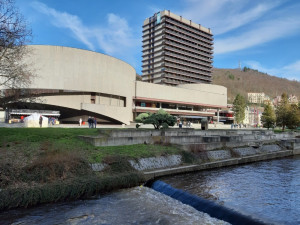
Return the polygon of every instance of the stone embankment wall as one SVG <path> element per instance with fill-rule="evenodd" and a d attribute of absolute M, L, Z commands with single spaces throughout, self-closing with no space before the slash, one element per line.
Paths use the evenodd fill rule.
<path fill-rule="evenodd" d="M 145 176 L 149 178 L 177 173 L 200 170 L 208 168 L 212 168 L 251 162 L 281 157 L 289 156 L 295 154 L 300 154 L 300 138 L 296 138 L 294 133 L 273 134 L 273 131 L 261 130 L 219 130 L 207 131 L 188 129 L 171 129 L 169 130 L 135 130 L 107 131 L 101 134 L 97 137 L 79 137 L 97 146 L 101 145 L 105 146 L 109 145 L 132 144 L 150 143 L 151 144 L 157 143 L 164 144 L 175 144 L 184 150 L 194 153 L 196 153 L 197 159 L 200 163 L 196 165 L 183 165 L 182 157 L 178 155 L 145 158 L 137 160 L 128 160 L 133 168 L 139 171 L 144 171 Z M 95 171 L 102 171 L 107 165 L 104 164 L 93 164 L 92 167 Z"/>

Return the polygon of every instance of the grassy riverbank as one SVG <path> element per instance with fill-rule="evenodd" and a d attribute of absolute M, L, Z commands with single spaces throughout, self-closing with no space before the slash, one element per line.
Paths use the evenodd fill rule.
<path fill-rule="evenodd" d="M 156 156 L 176 154 L 185 154 L 180 150 L 171 146 L 149 145 L 116 146 L 114 147 L 96 147 L 88 144 L 78 139 L 77 135 L 95 135 L 99 134 L 99 129 L 45 128 L 0 128 L 0 197 L 1 201 L 0 206 L 0 210 L 18 207 L 25 207 L 42 203 L 90 197 L 96 194 L 126 187 L 130 187 L 138 185 L 144 181 L 143 175 L 132 169 L 127 160 Z M 109 165 L 103 172 L 93 172 L 90 166 L 91 163 L 104 163 Z"/>

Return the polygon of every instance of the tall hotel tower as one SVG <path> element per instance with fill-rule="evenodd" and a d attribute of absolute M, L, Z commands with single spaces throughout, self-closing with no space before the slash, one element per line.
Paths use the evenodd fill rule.
<path fill-rule="evenodd" d="M 185 19 L 166 10 L 154 14 L 152 17 L 145 19 L 143 27 L 143 49 L 142 72 L 142 80 L 146 82 L 169 85 L 175 86 L 175 85 L 187 83 L 211 83 L 212 77 L 211 79 L 213 52 L 213 36 L 211 30 L 193 22 L 190 20 Z"/>

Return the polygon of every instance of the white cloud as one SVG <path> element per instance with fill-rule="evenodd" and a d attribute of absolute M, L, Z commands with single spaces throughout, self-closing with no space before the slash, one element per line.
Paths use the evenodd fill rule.
<path fill-rule="evenodd" d="M 256 5 L 250 4 L 254 1 L 246 0 L 209 0 L 211 1 L 203 0 L 186 0 L 187 4 L 186 8 L 181 12 L 185 16 L 183 17 L 189 18 L 198 23 L 202 24 L 203 26 L 211 28 L 214 34 L 217 35 L 225 33 L 250 23 L 265 15 L 268 12 L 279 5 L 281 2 L 277 0 L 260 2 Z"/>
<path fill-rule="evenodd" d="M 295 16 L 276 19 L 269 21 L 264 22 L 257 24 L 251 29 L 239 35 L 226 38 L 216 38 L 215 43 L 215 54 L 221 54 L 231 52 L 244 49 L 255 46 L 280 38 L 292 35 L 299 32 L 300 20 L 300 15 Z"/>
<path fill-rule="evenodd" d="M 278 68 L 267 68 L 261 65 L 261 63 L 256 61 L 248 61 L 244 62 L 245 65 L 253 69 L 255 69 L 261 72 L 267 73 L 271 75 L 277 76 L 289 79 L 290 80 L 295 80 L 300 81 L 300 60 L 285 66 Z"/>
<path fill-rule="evenodd" d="M 39 2 L 35 2 L 32 4 L 35 9 L 44 14 L 48 16 L 52 17 L 52 21 L 53 25 L 57 26 L 57 27 L 70 29 L 75 37 L 77 39 L 82 42 L 91 50 L 95 50 L 94 46 L 89 39 L 91 35 L 91 30 L 83 25 L 80 19 L 76 16 L 69 14 L 65 12 L 60 12 L 48 7 L 44 4 Z"/>
<path fill-rule="evenodd" d="M 103 26 L 99 26 L 93 27 L 84 25 L 80 18 L 78 16 L 70 14 L 66 12 L 61 12 L 49 7 L 42 3 L 38 2 L 34 2 L 32 5 L 36 10 L 45 15 L 49 16 L 53 25 L 57 27 L 62 28 L 69 29 L 74 37 L 74 38 L 83 43 L 87 46 L 87 48 L 94 51 L 98 49 L 103 50 L 105 54 L 113 55 L 116 57 L 123 56 L 129 53 L 133 53 L 138 45 L 140 45 L 140 39 L 133 38 L 132 31 L 125 19 L 118 16 L 112 13 L 107 15 L 107 24 Z"/>

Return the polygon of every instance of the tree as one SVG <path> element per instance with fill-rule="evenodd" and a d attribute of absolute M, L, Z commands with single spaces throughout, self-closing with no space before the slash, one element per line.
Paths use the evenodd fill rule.
<path fill-rule="evenodd" d="M 26 96 L 26 92 L 24 90 L 31 82 L 31 78 L 34 76 L 29 67 L 24 61 L 30 52 L 25 45 L 31 37 L 31 30 L 27 28 L 24 18 L 20 14 L 15 6 L 14 0 L 0 0 L 0 91 L 1 89 L 0 98 L 0 107 L 2 107 L 9 103 L 16 101 L 21 98 Z"/>
<path fill-rule="evenodd" d="M 234 100 L 233 104 L 233 108 L 235 119 L 237 123 L 242 123 L 245 117 L 245 114 L 246 102 L 245 98 L 239 94 L 237 94 L 235 99 Z"/>
<path fill-rule="evenodd" d="M 176 122 L 176 118 L 168 113 L 162 109 L 159 109 L 157 113 L 149 114 L 149 116 L 143 116 L 143 120 L 139 120 L 145 124 L 152 124 L 156 130 L 162 128 L 160 127 L 167 128 L 170 126 L 174 126 Z"/>
<path fill-rule="evenodd" d="M 281 100 L 276 110 L 276 114 L 277 120 L 276 118 L 277 125 L 282 126 L 282 130 L 284 131 L 286 126 L 287 127 L 291 129 L 294 129 L 300 125 L 300 116 L 299 107 L 298 109 L 297 105 L 293 104 L 292 105 L 289 103 L 287 94 L 283 93 L 281 97 Z"/>
<path fill-rule="evenodd" d="M 269 103 L 264 106 L 264 112 L 262 114 L 261 120 L 264 127 L 268 128 L 269 131 L 269 128 L 274 127 L 276 120 L 275 113 L 271 105 L 269 104 L 271 103 Z"/>
<path fill-rule="evenodd" d="M 295 129 L 300 126 L 300 110 L 296 104 L 291 104 L 290 107 L 290 109 L 288 113 L 289 114 L 288 119 L 289 117 L 288 121 L 287 126 L 289 129 Z"/>
<path fill-rule="evenodd" d="M 281 97 L 281 100 L 276 109 L 276 122 L 278 126 L 282 126 L 282 131 L 284 131 L 287 124 L 288 124 L 289 116 L 289 109 L 290 105 L 288 101 L 288 97 L 286 93 L 283 93 Z"/>

